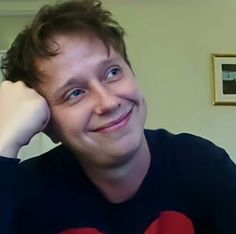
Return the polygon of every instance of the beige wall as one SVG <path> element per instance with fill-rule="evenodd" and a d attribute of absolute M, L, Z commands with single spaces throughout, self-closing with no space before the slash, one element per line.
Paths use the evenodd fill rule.
<path fill-rule="evenodd" d="M 181 0 L 139 1 L 127 1 L 113 2 L 106 0 L 105 5 L 111 9 L 118 20 L 126 29 L 128 35 L 127 40 L 128 50 L 138 81 L 144 92 L 149 106 L 149 113 L 146 126 L 150 128 L 166 128 L 173 132 L 190 132 L 208 138 L 226 149 L 236 162 L 236 146 L 235 142 L 236 130 L 236 106 L 212 106 L 212 99 L 213 94 L 212 85 L 212 73 L 210 53 L 236 53 L 236 40 L 235 19 L 236 1 L 228 0 L 185 1 Z M 22 28 L 24 23 L 28 21 L 30 17 L 0 17 L 0 50 L 6 48 L 18 30 Z M 45 139 L 40 137 L 40 141 L 48 147 Z M 37 139 L 34 144 L 34 148 L 38 151 L 37 143 Z M 26 150 L 26 155 L 31 154 Z"/>

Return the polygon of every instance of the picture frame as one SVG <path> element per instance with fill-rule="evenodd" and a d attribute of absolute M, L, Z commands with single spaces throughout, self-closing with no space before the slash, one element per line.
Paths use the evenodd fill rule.
<path fill-rule="evenodd" d="M 213 73 L 213 81 L 214 95 L 214 99 L 213 104 L 216 105 L 236 105 L 236 54 L 212 54 L 211 57 L 212 57 Z"/>
<path fill-rule="evenodd" d="M 1 62 L 1 57 L 4 55 L 5 51 L 0 50 L 0 64 Z M 3 79 L 3 75 L 1 69 L 0 72 L 0 83 Z"/>

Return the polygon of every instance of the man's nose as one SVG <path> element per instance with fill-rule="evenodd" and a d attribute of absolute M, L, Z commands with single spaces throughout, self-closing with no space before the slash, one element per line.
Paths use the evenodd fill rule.
<path fill-rule="evenodd" d="M 102 86 L 97 86 L 95 92 L 95 113 L 98 115 L 100 115 L 114 111 L 121 105 L 120 100 L 120 98 L 115 95 L 112 91 L 105 87 L 101 85 Z"/>

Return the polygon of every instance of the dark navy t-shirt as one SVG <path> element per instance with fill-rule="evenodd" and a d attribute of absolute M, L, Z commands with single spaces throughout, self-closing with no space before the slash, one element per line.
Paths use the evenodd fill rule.
<path fill-rule="evenodd" d="M 19 160 L 0 158 L 0 234 L 7 234 L 129 234 L 236 234 L 236 167 L 225 151 L 205 139 L 185 133 L 174 135 L 165 130 L 159 130 L 145 130 L 145 134 L 151 154 L 151 163 L 148 172 L 137 193 L 129 200 L 118 204 L 114 204 L 106 200 L 100 192 L 91 182 L 83 171 L 75 157 L 65 146 L 61 145 L 42 155 L 23 162 L 19 164 Z"/>

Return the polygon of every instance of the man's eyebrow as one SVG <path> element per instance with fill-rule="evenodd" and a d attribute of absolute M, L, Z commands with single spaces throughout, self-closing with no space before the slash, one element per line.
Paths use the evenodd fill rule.
<path fill-rule="evenodd" d="M 98 64 L 98 67 L 102 66 L 100 67 L 108 66 L 113 63 L 117 62 L 119 59 L 118 60 L 115 56 L 115 58 L 108 58 L 102 61 Z"/>
<path fill-rule="evenodd" d="M 114 56 L 116 57 L 109 57 L 101 61 L 97 64 L 97 70 L 104 69 L 102 68 L 107 67 L 113 64 L 115 64 L 119 63 L 120 59 L 118 56 Z"/>

